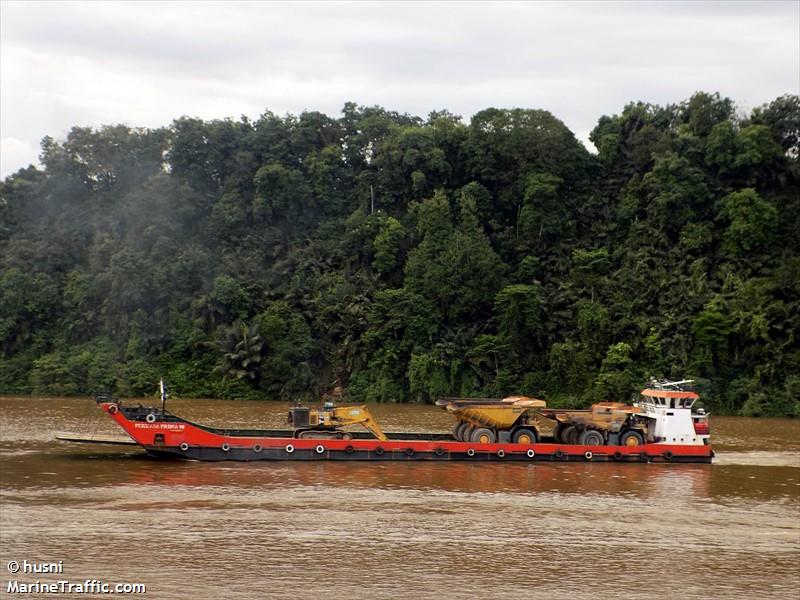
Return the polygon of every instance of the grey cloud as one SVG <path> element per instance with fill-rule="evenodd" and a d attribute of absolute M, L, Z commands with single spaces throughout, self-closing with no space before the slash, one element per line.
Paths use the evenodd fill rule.
<path fill-rule="evenodd" d="M 35 145 L 44 134 L 63 135 L 70 126 L 122 122 L 133 125 L 160 126 L 183 114 L 212 118 L 256 116 L 266 109 L 279 113 L 319 110 L 335 116 L 347 100 L 423 115 L 439 107 L 468 117 L 487 106 L 521 106 L 549 109 L 584 140 L 600 115 L 620 111 L 627 101 L 677 102 L 699 89 L 718 91 L 752 107 L 800 87 L 800 4 L 787 2 L 543 3 L 93 3 L 2 3 L 0 25 L 2 96 L 0 106 L 2 137 Z"/>

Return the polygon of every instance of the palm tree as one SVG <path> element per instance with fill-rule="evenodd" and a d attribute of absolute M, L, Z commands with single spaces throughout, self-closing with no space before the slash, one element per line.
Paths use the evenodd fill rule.
<path fill-rule="evenodd" d="M 212 346 L 222 354 L 220 363 L 213 371 L 226 378 L 239 379 L 246 379 L 251 382 L 255 383 L 259 376 L 259 368 L 262 358 L 262 352 L 264 348 L 264 344 L 259 334 L 257 325 L 248 326 L 243 320 L 239 319 L 230 326 L 223 329 L 218 340 Z"/>

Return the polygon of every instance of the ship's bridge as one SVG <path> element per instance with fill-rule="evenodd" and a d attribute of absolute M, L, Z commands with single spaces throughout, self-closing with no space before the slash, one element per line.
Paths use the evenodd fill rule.
<path fill-rule="evenodd" d="M 656 442 L 660 442 L 684 444 L 708 444 L 708 433 L 707 416 L 701 408 L 697 414 L 692 414 L 692 407 L 699 397 L 695 392 L 688 391 L 663 389 L 659 386 L 642 390 L 640 400 L 633 404 L 643 409 L 642 416 L 652 419 L 649 429 Z"/>
<path fill-rule="evenodd" d="M 644 405 L 649 404 L 658 407 L 676 409 L 691 409 L 695 402 L 699 397 L 697 393 L 686 391 L 675 391 L 656 389 L 646 389 L 641 391 L 641 397 L 640 404 Z"/>

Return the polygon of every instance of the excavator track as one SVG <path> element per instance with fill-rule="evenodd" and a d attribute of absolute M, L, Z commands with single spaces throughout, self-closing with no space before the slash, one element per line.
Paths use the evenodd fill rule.
<path fill-rule="evenodd" d="M 352 439 L 352 434 L 347 432 L 326 430 L 302 430 L 295 432 L 295 437 L 299 439 Z"/>

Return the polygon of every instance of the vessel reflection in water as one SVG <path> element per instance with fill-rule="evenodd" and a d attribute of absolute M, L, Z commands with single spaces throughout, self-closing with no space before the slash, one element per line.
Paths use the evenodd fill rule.
<path fill-rule="evenodd" d="M 192 466 L 169 464 L 162 461 L 158 464 L 148 464 L 148 468 L 130 470 L 130 483 L 138 485 L 183 486 L 189 487 L 224 486 L 243 489 L 265 486 L 332 486 L 360 488 L 405 488 L 434 489 L 457 493 L 531 493 L 554 492 L 566 494 L 595 494 L 614 495 L 634 492 L 643 497 L 670 495 L 673 501 L 711 495 L 712 468 L 689 465 L 677 465 L 654 467 L 611 464 L 549 465 L 504 465 L 502 469 L 493 464 L 429 463 L 390 465 L 359 463 L 316 463 L 294 464 L 290 466 L 212 463 Z"/>
<path fill-rule="evenodd" d="M 0 571 L 9 560 L 64 561 L 66 577 L 147 583 L 149 597 L 169 600 L 185 598 L 404 598 L 615 598 L 633 595 L 687 599 L 796 598 L 800 531 L 797 512 L 800 484 L 800 422 L 714 418 L 716 465 L 581 463 L 545 464 L 265 462 L 251 463 L 208 463 L 149 459 L 137 448 L 98 448 L 57 443 L 50 438 L 55 430 L 115 432 L 89 400 L 0 398 L 0 494 Z M 172 407 L 193 420 L 219 425 L 236 421 L 251 423 L 254 410 L 262 411 L 265 428 L 282 423 L 287 405 L 208 401 L 175 401 Z M 380 421 L 393 430 L 444 429 L 450 418 L 436 407 L 370 406 Z M 680 564 L 680 569 L 655 565 L 666 556 Z"/>

